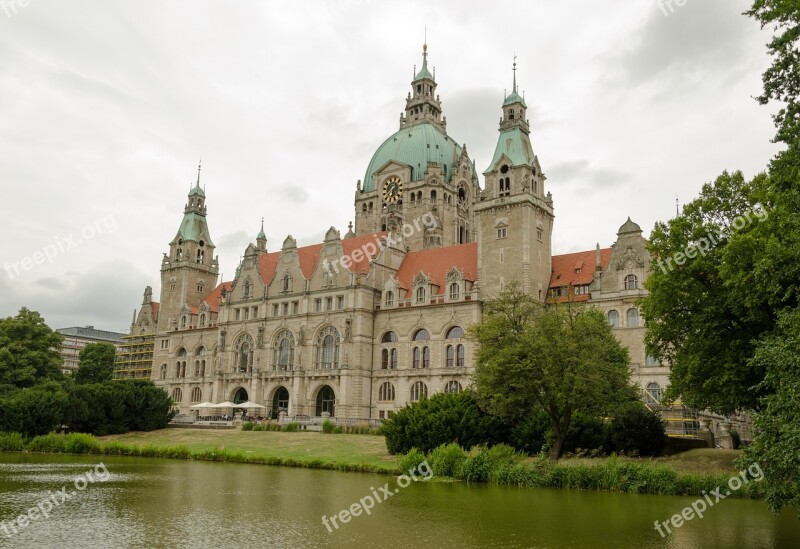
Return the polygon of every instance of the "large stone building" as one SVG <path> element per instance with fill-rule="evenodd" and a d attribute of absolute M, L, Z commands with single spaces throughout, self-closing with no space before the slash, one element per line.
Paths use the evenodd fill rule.
<path fill-rule="evenodd" d="M 55 330 L 63 336 L 63 340 L 60 351 L 62 359 L 62 373 L 72 375 L 78 369 L 80 361 L 79 356 L 83 348 L 92 343 L 112 343 L 118 350 L 123 341 L 124 334 L 116 332 L 95 329 L 94 326 L 85 326 L 83 327 L 70 327 Z"/>
<path fill-rule="evenodd" d="M 246 249 L 233 281 L 220 282 L 203 189 L 198 184 L 190 191 L 180 226 L 161 262 L 161 301 L 153 303 L 149 287 L 131 328 L 131 336 L 152 337 L 152 379 L 167 390 L 183 414 L 195 403 L 250 400 L 266 406 L 272 416 L 283 410 L 290 416 L 331 416 L 343 420 L 383 419 L 409 402 L 438 392 L 459 391 L 469 385 L 474 368 L 474 343 L 464 337 L 466 328 L 481 319 L 482 304 L 514 280 L 540 301 L 573 299 L 593 302 L 606 312 L 621 341 L 631 349 L 633 376 L 654 398 L 667 381 L 667 371 L 644 355 L 643 322 L 634 303 L 642 294 L 650 263 L 641 229 L 629 220 L 622 227 L 614 247 L 552 258 L 551 245 L 555 208 L 541 164 L 532 147 L 525 99 L 517 93 L 516 72 L 511 92 L 502 103 L 496 150 L 483 176 L 483 187 L 466 147 L 448 135 L 435 79 L 428 69 L 426 46 L 421 70 L 415 75 L 397 130 L 375 152 L 355 190 L 355 222 L 344 237 L 331 226 L 321 244 L 302 247 L 289 235 L 278 250 L 269 250 L 263 229 Z"/>

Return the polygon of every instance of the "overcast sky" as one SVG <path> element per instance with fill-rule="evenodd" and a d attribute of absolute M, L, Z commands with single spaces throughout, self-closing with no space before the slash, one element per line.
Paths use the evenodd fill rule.
<path fill-rule="evenodd" d="M 262 216 L 272 252 L 291 233 L 301 245 L 318 242 L 332 224 L 344 233 L 353 215 L 354 191 L 378 145 L 397 129 L 415 64 L 420 65 L 425 25 L 450 137 L 465 144 L 482 172 L 493 155 L 504 89 L 510 88 L 512 56 L 518 54 L 518 82 L 526 94 L 534 148 L 544 168 L 555 205 L 554 254 L 612 245 L 617 230 L 629 215 L 649 233 L 655 222 L 674 216 L 676 195 L 686 202 L 724 170 L 743 170 L 748 178 L 762 170 L 776 151 L 769 109 L 751 99 L 761 91 L 760 75 L 769 62 L 764 45 L 770 36 L 742 14 L 749 0 L 686 0 L 684 7 L 660 8 L 657 0 L 579 1 L 436 1 L 320 0 L 296 2 L 252 1 L 121 1 L 5 0 L 0 11 L 0 215 L 0 316 L 13 315 L 22 305 L 40 311 L 52 328 L 91 324 L 103 329 L 125 331 L 148 283 L 158 296 L 160 259 L 177 231 L 190 182 L 202 157 L 209 223 L 225 279 L 231 279 L 240 254 L 257 233 Z"/>

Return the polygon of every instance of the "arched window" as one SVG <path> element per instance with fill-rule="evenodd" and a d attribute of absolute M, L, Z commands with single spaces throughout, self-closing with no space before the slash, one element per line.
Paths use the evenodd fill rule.
<path fill-rule="evenodd" d="M 415 341 L 429 341 L 430 339 L 430 333 L 425 329 L 420 329 L 414 334 L 413 339 Z"/>
<path fill-rule="evenodd" d="M 464 337 L 463 329 L 459 326 L 454 326 L 448 330 L 446 335 L 446 339 L 459 339 Z"/>
<path fill-rule="evenodd" d="M 317 369 L 335 369 L 339 367 L 339 344 L 340 340 L 338 332 L 333 326 L 329 326 L 320 331 L 317 341 Z"/>
<path fill-rule="evenodd" d="M 186 328 L 187 324 L 187 316 L 185 315 L 184 314 L 181 318 L 181 328 Z"/>
<path fill-rule="evenodd" d="M 199 325 L 202 327 L 205 326 L 206 322 L 206 314 L 204 313 L 200 315 Z"/>
<path fill-rule="evenodd" d="M 454 367 L 455 363 L 455 348 L 451 345 L 446 346 L 446 367 L 450 368 Z"/>
<path fill-rule="evenodd" d="M 383 370 L 389 369 L 389 362 L 390 354 L 388 349 L 383 349 L 381 353 L 381 369 L 385 369 Z"/>
<path fill-rule="evenodd" d="M 185 348 L 181 348 L 177 354 L 178 358 L 178 362 L 176 364 L 176 377 L 182 378 L 185 377 L 186 361 L 188 354 Z"/>
<path fill-rule="evenodd" d="M 273 352 L 273 369 L 285 371 L 293 369 L 294 348 L 295 344 L 293 334 L 288 330 L 281 330 L 276 337 Z"/>
<path fill-rule="evenodd" d="M 205 361 L 206 351 L 205 347 L 201 346 L 195 352 L 195 356 L 198 358 L 195 362 L 195 377 L 204 377 L 205 373 L 206 359 Z"/>
<path fill-rule="evenodd" d="M 662 390 L 657 383 L 651 383 L 647 385 L 646 392 L 646 400 L 648 404 L 660 404 L 662 397 Z"/>
<path fill-rule="evenodd" d="M 251 350 L 248 341 L 241 344 L 238 355 L 238 368 L 240 372 L 246 372 L 251 360 Z"/>
<path fill-rule="evenodd" d="M 430 194 L 431 202 L 433 204 L 435 204 L 437 200 L 437 194 L 436 190 L 432 190 Z"/>
<path fill-rule="evenodd" d="M 178 404 L 182 402 L 182 392 L 180 388 L 175 388 L 172 393 L 172 399 L 174 403 Z"/>
<path fill-rule="evenodd" d="M 335 414 L 335 394 L 333 390 L 329 385 L 324 385 L 317 394 L 316 403 L 316 415 L 319 416 L 326 412 L 333 418 Z"/>
<path fill-rule="evenodd" d="M 463 390 L 461 385 L 458 381 L 454 380 L 448 382 L 445 387 L 444 392 L 448 394 L 453 393 L 459 393 Z"/>
<path fill-rule="evenodd" d="M 463 368 L 465 364 L 465 349 L 464 345 L 456 345 L 456 367 Z"/>
<path fill-rule="evenodd" d="M 625 290 L 633 290 L 638 289 L 638 278 L 635 274 L 631 274 L 625 277 Z"/>
<path fill-rule="evenodd" d="M 288 292 L 290 288 L 290 279 L 289 275 L 285 275 L 283 278 L 282 285 L 282 291 L 284 292 Z"/>
<path fill-rule="evenodd" d="M 426 300 L 426 291 L 424 287 L 421 286 L 416 289 L 416 303 L 419 304 L 424 304 Z"/>
<path fill-rule="evenodd" d="M 639 327 L 640 322 L 639 313 L 638 309 L 634 308 L 630 308 L 627 313 L 627 327 L 632 328 Z"/>
<path fill-rule="evenodd" d="M 395 343 L 398 341 L 398 337 L 396 333 L 392 331 L 389 331 L 384 334 L 382 338 L 382 343 Z"/>
<path fill-rule="evenodd" d="M 397 349 L 391 349 L 390 354 L 390 369 L 396 369 L 397 367 L 398 352 Z"/>
<path fill-rule="evenodd" d="M 422 350 L 422 368 L 429 368 L 430 364 L 430 349 L 428 346 L 424 346 Z"/>
<path fill-rule="evenodd" d="M 451 301 L 458 300 L 460 297 L 460 287 L 458 283 L 452 283 L 450 286 L 450 299 Z"/>
<path fill-rule="evenodd" d="M 191 396 L 191 402 L 193 403 L 197 403 L 201 402 L 202 395 L 202 391 L 199 387 L 195 387 L 192 391 Z"/>
<path fill-rule="evenodd" d="M 272 418 L 278 418 L 281 411 L 288 413 L 289 401 L 290 399 L 288 391 L 284 386 L 280 386 L 273 397 Z"/>
<path fill-rule="evenodd" d="M 616 310 L 612 310 L 608 312 L 608 319 L 609 325 L 613 328 L 618 328 L 619 326 L 620 319 L 619 318 L 619 314 Z"/>
<path fill-rule="evenodd" d="M 392 383 L 388 382 L 384 382 L 379 389 L 378 401 L 395 401 L 395 389 Z"/>
<path fill-rule="evenodd" d="M 412 362 L 412 366 L 415 370 L 416 369 L 420 367 L 420 363 L 421 351 L 419 347 L 414 347 L 412 354 L 413 357 Z"/>
<path fill-rule="evenodd" d="M 422 398 L 426 398 L 428 394 L 428 390 L 426 385 L 421 381 L 417 381 L 412 385 L 410 397 L 412 401 L 416 401 Z"/>
<path fill-rule="evenodd" d="M 394 304 L 394 294 L 391 290 L 386 293 L 385 299 L 385 303 L 386 307 L 392 307 Z"/>
<path fill-rule="evenodd" d="M 166 380 L 167 372 L 167 366 L 166 364 L 162 364 L 161 369 L 160 379 L 164 380 L 165 378 Z"/>
<path fill-rule="evenodd" d="M 245 283 L 244 288 L 244 297 L 248 299 L 251 295 L 252 285 L 249 281 Z"/>

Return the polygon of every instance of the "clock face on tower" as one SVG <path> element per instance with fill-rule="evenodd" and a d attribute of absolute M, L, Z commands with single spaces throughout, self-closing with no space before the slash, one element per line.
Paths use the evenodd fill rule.
<path fill-rule="evenodd" d="M 397 202 L 402 197 L 403 183 L 399 176 L 391 176 L 385 180 L 383 188 L 383 197 L 385 202 Z"/>

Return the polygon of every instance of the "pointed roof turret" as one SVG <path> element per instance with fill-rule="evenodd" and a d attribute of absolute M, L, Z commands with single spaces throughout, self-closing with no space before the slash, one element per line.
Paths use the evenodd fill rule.
<path fill-rule="evenodd" d="M 513 65 L 513 80 L 512 93 L 505 98 L 503 105 L 505 106 L 517 103 L 519 103 L 525 107 L 527 106 L 523 97 L 518 94 L 516 75 L 517 66 L 516 59 L 517 56 L 515 54 Z"/>
<path fill-rule="evenodd" d="M 427 55 L 428 57 L 427 48 L 427 43 L 423 43 L 423 64 L 421 69 L 415 76 L 414 81 L 420 80 L 424 79 L 435 80 L 433 74 L 428 70 L 427 61 Z"/>
<path fill-rule="evenodd" d="M 198 165 L 198 171 L 196 183 L 194 187 L 190 191 L 189 196 L 198 196 L 205 197 L 205 192 L 200 186 L 200 184 L 201 160 Z"/>

